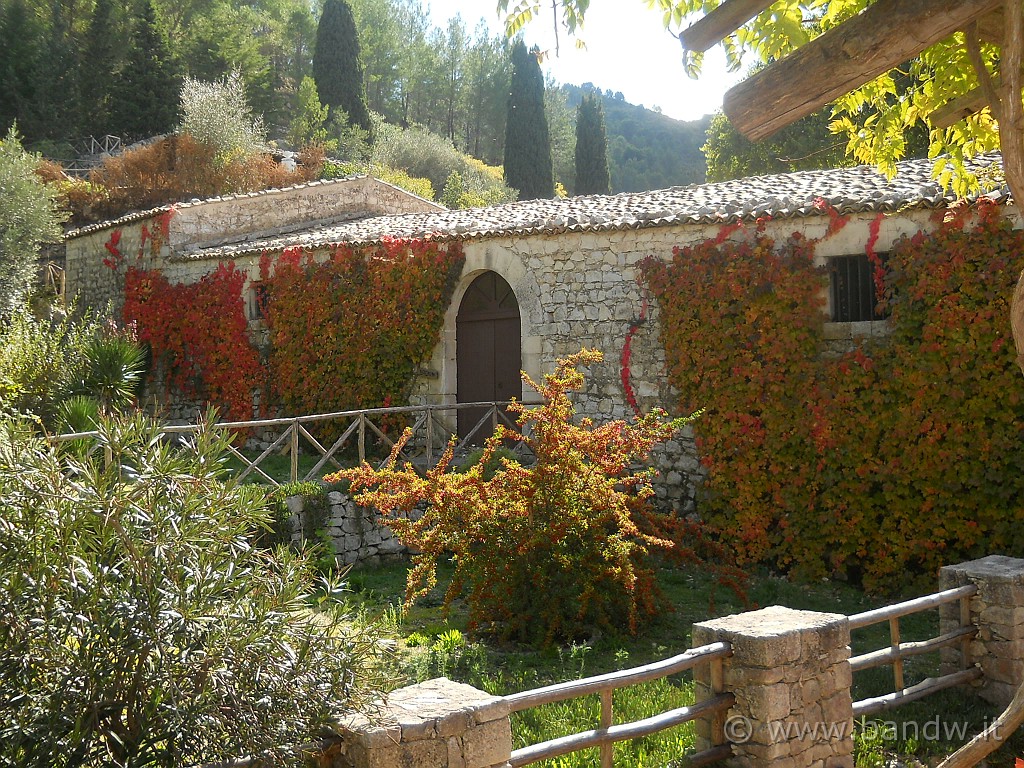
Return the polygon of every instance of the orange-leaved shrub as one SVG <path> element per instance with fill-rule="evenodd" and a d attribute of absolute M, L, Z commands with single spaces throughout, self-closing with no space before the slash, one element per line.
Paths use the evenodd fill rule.
<path fill-rule="evenodd" d="M 438 465 L 422 476 L 411 465 L 395 466 L 395 457 L 411 433 L 407 431 L 385 467 L 377 471 L 367 464 L 329 476 L 326 480 L 349 479 L 357 502 L 380 509 L 403 542 L 418 551 L 408 578 L 406 598 L 409 603 L 435 586 L 437 562 L 451 557 L 455 570 L 445 596 L 446 606 L 463 594 L 468 602 L 471 631 L 488 630 L 499 637 L 544 644 L 587 637 L 597 629 L 636 632 L 641 620 L 659 609 L 652 558 L 658 554 L 698 562 L 704 542 L 696 534 L 692 523 L 655 514 L 647 505 L 653 469 L 634 471 L 635 463 L 645 458 L 653 446 L 669 438 L 687 419 L 666 420 L 664 411 L 654 411 L 630 423 L 614 421 L 598 425 L 586 418 L 575 421 L 570 393 L 581 388 L 584 376 L 577 368 L 601 360 L 600 352 L 584 350 L 559 361 L 555 371 L 538 384 L 524 374 L 524 381 L 541 395 L 544 404 L 534 409 L 515 402 L 509 408 L 517 416 L 520 434 L 501 428 L 488 440 L 481 460 L 463 473 L 449 471 L 454 441 Z M 502 458 L 499 469 L 490 476 L 484 470 L 504 440 L 524 440 L 537 459 L 530 467 Z M 426 510 L 418 520 L 407 514 L 424 501 Z M 733 571 L 721 571 L 726 578 L 737 577 Z"/>
<path fill-rule="evenodd" d="M 702 406 L 706 413 L 694 426 L 701 459 L 708 471 L 699 502 L 701 514 L 743 562 L 763 562 L 808 578 L 836 575 L 860 581 L 870 589 L 888 589 L 917 576 L 930 583 L 940 565 L 989 553 L 1024 553 L 1024 453 L 1020 449 L 1024 416 L 1024 388 L 1009 335 L 1008 302 L 1024 262 L 1024 235 L 1001 218 L 996 207 L 983 205 L 937 225 L 935 232 L 901 240 L 891 251 L 884 276 L 885 296 L 891 310 L 889 337 L 862 343 L 843 354 L 826 354 L 822 331 L 824 275 L 813 265 L 813 244 L 799 238 L 780 245 L 759 234 L 748 243 L 714 242 L 677 250 L 672 263 L 647 262 L 644 272 L 659 304 L 668 370 L 684 412 Z"/>
<path fill-rule="evenodd" d="M 304 183 L 318 178 L 324 158 L 323 147 L 305 147 L 301 162 L 293 172 L 275 161 L 271 155 L 262 153 L 237 158 L 225 163 L 216 162 L 216 150 L 183 134 L 166 137 L 147 145 L 108 158 L 90 174 L 88 183 L 69 181 L 62 188 L 74 222 L 80 224 L 117 217 L 129 211 L 142 210 L 198 197 L 203 198 L 226 194 L 249 192 Z"/>

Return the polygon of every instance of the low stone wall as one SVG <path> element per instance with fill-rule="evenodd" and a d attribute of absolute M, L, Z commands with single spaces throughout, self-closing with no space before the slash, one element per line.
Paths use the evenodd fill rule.
<path fill-rule="evenodd" d="M 303 496 L 288 497 L 287 504 L 291 514 L 288 524 L 292 544 L 298 544 L 305 540 L 315 540 L 323 535 L 331 541 L 338 563 L 375 565 L 390 559 L 407 555 L 409 551 L 382 520 L 382 516 L 377 510 L 356 504 L 349 496 L 337 491 L 330 491 L 326 497 L 326 510 L 313 508 Z"/>
<path fill-rule="evenodd" d="M 848 616 L 774 606 L 694 624 L 692 635 L 693 648 L 722 641 L 730 644 L 732 653 L 713 668 L 707 663 L 694 667 L 696 705 L 721 693 L 733 696 L 730 710 L 696 714 L 697 751 L 725 747 L 732 753 L 724 763 L 737 768 L 853 768 L 854 704 L 851 697 L 850 626 Z M 512 755 L 507 700 L 443 678 L 391 692 L 372 719 L 354 717 L 337 729 L 341 744 L 331 768 L 390 768 L 395 765 L 428 768 L 508 768 Z M 979 592 L 970 602 L 970 620 L 977 628 L 977 637 L 969 643 L 969 659 L 958 658 L 955 649 L 943 649 L 943 658 L 955 667 L 978 664 L 981 670 L 980 694 L 991 701 L 1002 700 L 1024 681 L 1024 663 L 1020 649 L 1024 633 L 1024 560 L 997 555 L 943 569 L 940 581 L 944 588 L 976 583 Z M 942 633 L 950 631 L 961 623 L 957 602 L 941 606 Z"/>

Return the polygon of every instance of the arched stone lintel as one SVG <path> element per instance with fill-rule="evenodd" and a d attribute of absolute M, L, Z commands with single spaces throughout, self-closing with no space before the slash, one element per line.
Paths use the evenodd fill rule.
<path fill-rule="evenodd" d="M 441 338 L 431 355 L 431 367 L 440 374 L 432 383 L 428 396 L 431 403 L 455 404 L 457 388 L 456 323 L 459 308 L 468 288 L 477 277 L 487 271 L 493 271 L 507 281 L 514 291 L 520 310 L 522 360 L 523 369 L 535 380 L 542 375 L 541 352 L 541 338 L 536 331 L 542 321 L 540 287 L 534 275 L 529 271 L 518 253 L 503 242 L 470 241 L 465 244 L 465 266 L 445 314 Z M 526 400 L 533 399 L 534 393 L 529 391 L 522 393 Z"/>

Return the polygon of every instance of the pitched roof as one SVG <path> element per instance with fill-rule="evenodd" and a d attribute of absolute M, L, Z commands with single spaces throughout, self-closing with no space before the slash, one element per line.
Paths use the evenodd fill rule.
<path fill-rule="evenodd" d="M 899 162 L 897 175 L 891 180 L 870 166 L 779 174 L 645 192 L 522 201 L 490 207 L 425 213 L 381 216 L 288 234 L 193 251 L 176 257 L 183 260 L 225 258 L 273 252 L 296 246 L 314 248 L 337 244 L 369 245 L 387 238 L 429 238 L 439 240 L 468 240 L 504 236 L 635 229 L 686 224 L 725 224 L 740 220 L 752 221 L 762 217 L 791 218 L 824 215 L 822 199 L 842 214 L 942 208 L 956 201 L 957 197 L 931 178 L 933 163 L 930 159 Z M 967 167 L 974 173 L 1001 167 L 999 153 L 987 153 L 968 160 Z M 1009 192 L 1002 186 L 984 196 L 1005 203 Z"/>
<path fill-rule="evenodd" d="M 296 191 L 321 188 L 327 193 L 334 188 L 345 188 L 370 177 L 366 174 L 352 174 L 340 178 L 316 180 L 279 188 L 270 188 L 252 192 L 242 192 L 202 199 L 196 198 L 139 211 L 133 211 L 116 218 L 86 225 L 69 231 L 65 233 L 64 240 L 71 239 L 98 231 L 118 227 L 152 218 L 172 210 L 179 212 L 211 203 L 241 201 L 256 198 L 272 196 L 286 196 Z M 407 190 L 395 187 L 407 196 L 421 200 L 419 196 Z M 390 187 L 395 185 L 375 179 L 378 184 Z M 444 207 L 427 200 L 427 202 L 439 208 Z"/>

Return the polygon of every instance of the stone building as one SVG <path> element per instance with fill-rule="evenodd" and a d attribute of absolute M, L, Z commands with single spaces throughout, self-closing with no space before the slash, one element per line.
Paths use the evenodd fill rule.
<path fill-rule="evenodd" d="M 73 231 L 67 237 L 67 292 L 89 306 L 119 300 L 117 280 L 103 262 L 113 255 L 139 254 L 146 267 L 159 267 L 172 282 L 192 282 L 229 260 L 248 275 L 247 296 L 255 325 L 260 256 L 298 247 L 326 259 L 333 244 L 371 245 L 385 238 L 424 238 L 462 242 L 466 263 L 445 318 L 441 337 L 417 384 L 416 397 L 423 402 L 448 403 L 526 397 L 517 374 L 521 368 L 535 378 L 552 368 L 554 361 L 585 346 L 603 350 L 606 361 L 592 371 L 578 409 L 600 420 L 631 416 L 620 364 L 625 343 L 630 338 L 632 386 L 641 410 L 674 402 L 664 375 L 656 304 L 646 296 L 637 268 L 644 258 L 670 259 L 674 248 L 717 238 L 744 238 L 757 223 L 779 241 L 796 232 L 818 242 L 815 255 L 830 275 L 825 322 L 826 337 L 839 344 L 856 336 L 885 333 L 885 321 L 874 318 L 872 273 L 865 250 L 874 229 L 873 250 L 885 253 L 898 238 L 936 227 L 935 215 L 956 201 L 931 179 L 931 160 L 902 162 L 893 180 L 868 167 L 794 173 L 638 193 L 526 201 L 479 209 L 448 210 L 372 178 L 361 177 L 168 206 Z M 683 439 L 668 446 L 666 474 L 679 507 L 688 507 L 692 495 L 687 477 L 698 470 L 692 446 Z M 999 162 L 996 155 L 975 158 L 976 170 Z M 1005 189 L 988 195 L 1006 206 Z M 847 220 L 842 228 L 830 227 L 836 215 Z"/>

